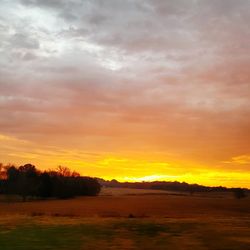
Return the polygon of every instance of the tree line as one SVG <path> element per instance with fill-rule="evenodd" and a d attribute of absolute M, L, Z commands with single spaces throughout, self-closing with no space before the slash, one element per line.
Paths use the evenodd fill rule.
<path fill-rule="evenodd" d="M 78 173 L 74 171 L 70 171 L 70 169 L 66 167 L 59 166 L 57 170 L 43 171 L 38 170 L 34 165 L 30 164 L 26 164 L 22 166 L 17 167 L 13 165 L 9 165 L 5 166 L 2 164 L 0 164 L 0 193 L 8 195 L 17 195 L 21 196 L 23 201 L 27 201 L 27 198 L 40 198 L 44 199 L 51 198 L 67 199 L 76 196 L 93 196 L 98 195 L 101 189 L 101 186 L 97 180 L 97 179 L 89 177 L 83 177 Z"/>
<path fill-rule="evenodd" d="M 107 181 L 103 179 L 98 179 L 99 182 L 102 186 L 109 187 L 130 188 L 141 189 L 164 190 L 169 191 L 188 193 L 192 195 L 192 194 L 197 193 L 218 192 L 230 192 L 238 199 L 245 198 L 250 192 L 250 190 L 245 188 L 230 188 L 219 186 L 215 187 L 205 186 L 197 184 L 189 184 L 185 182 L 181 182 L 175 181 L 171 182 L 165 181 L 141 182 L 119 182 L 116 180 Z"/>

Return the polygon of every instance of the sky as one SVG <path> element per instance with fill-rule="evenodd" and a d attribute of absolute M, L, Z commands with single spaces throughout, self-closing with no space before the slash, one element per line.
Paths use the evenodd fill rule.
<path fill-rule="evenodd" d="M 249 0 L 107 0 L 0 0 L 0 161 L 5 164 L 12 163 L 18 164 L 33 163 L 40 169 L 52 169 L 60 165 L 67 166 L 85 175 L 125 181 L 151 181 L 155 180 L 180 181 L 216 186 L 221 185 L 231 187 L 250 187 L 250 4 Z"/>

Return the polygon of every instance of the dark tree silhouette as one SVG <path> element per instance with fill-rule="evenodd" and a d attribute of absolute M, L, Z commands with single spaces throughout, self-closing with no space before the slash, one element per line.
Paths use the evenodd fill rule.
<path fill-rule="evenodd" d="M 19 173 L 19 177 L 17 182 L 18 186 L 18 194 L 22 196 L 24 202 L 25 201 L 26 201 L 27 196 L 36 196 L 39 182 L 39 172 L 37 171 L 35 166 L 31 164 L 27 164 L 23 166 L 20 166 L 18 169 Z"/>
<path fill-rule="evenodd" d="M 82 177 L 76 172 L 71 172 L 69 168 L 59 166 L 57 171 L 46 171 L 42 172 L 37 170 L 35 166 L 31 164 L 26 164 L 20 167 L 10 166 L 4 167 L 1 165 L 0 173 L 5 168 L 5 173 L 0 176 L 5 176 L 5 178 L 0 178 L 0 193 L 7 194 L 11 194 L 20 195 L 25 202 L 28 197 L 48 198 L 53 197 L 63 199 L 70 198 L 75 196 L 88 195 L 98 195 L 100 191 L 101 186 L 97 180 L 93 178 L 89 177 Z"/>
<path fill-rule="evenodd" d="M 247 197 L 247 196 L 244 189 L 240 188 L 235 188 L 233 189 L 234 197 L 237 199 L 241 199 Z"/>
<path fill-rule="evenodd" d="M 53 188 L 53 184 L 51 176 L 46 172 L 42 173 L 41 172 L 39 183 L 37 192 L 37 196 L 44 198 L 47 198 L 52 196 Z"/>

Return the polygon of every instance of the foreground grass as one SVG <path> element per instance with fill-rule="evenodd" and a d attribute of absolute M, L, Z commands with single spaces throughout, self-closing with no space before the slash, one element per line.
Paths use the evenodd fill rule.
<path fill-rule="evenodd" d="M 204 221 L 181 219 L 137 219 L 133 218 L 129 219 L 120 218 L 106 219 L 101 218 L 89 219 L 56 217 L 48 217 L 44 216 L 38 217 L 13 217 L 0 219 L 0 250 L 14 250 L 63 249 L 67 250 L 86 249 L 172 249 L 200 249 L 223 250 L 246 250 L 250 249 L 250 218 L 239 219 L 233 218 L 226 220 L 210 220 Z"/>

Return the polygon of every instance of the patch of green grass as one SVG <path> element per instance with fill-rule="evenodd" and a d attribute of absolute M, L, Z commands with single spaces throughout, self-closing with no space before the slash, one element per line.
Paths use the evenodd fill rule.
<path fill-rule="evenodd" d="M 107 228 L 98 227 L 97 225 L 88 225 L 81 224 L 77 225 L 19 225 L 12 229 L 7 230 L 1 227 L 0 232 L 0 250 L 12 250 L 16 249 L 21 250 L 27 250 L 50 249 L 65 249 L 70 250 L 79 249 L 85 245 L 89 241 L 93 241 L 103 239 L 107 239 L 111 238 L 113 234 L 111 230 Z"/>
<path fill-rule="evenodd" d="M 243 249 L 246 250 L 250 250 L 250 240 L 247 242 L 242 241 L 241 239 L 247 239 L 247 237 L 244 233 L 234 230 L 230 233 L 229 233 L 225 230 L 221 230 L 219 231 L 215 229 L 217 228 L 210 228 L 208 227 L 201 231 L 197 237 L 198 238 L 200 239 L 204 246 L 205 246 L 209 249 L 218 250 L 239 250 Z M 248 234 L 248 238 L 249 240 L 249 236 Z"/>
<path fill-rule="evenodd" d="M 201 250 L 205 249 L 212 250 L 250 250 L 248 242 L 238 240 L 235 236 L 240 237 L 245 237 L 249 231 L 246 226 L 245 231 L 237 232 L 236 229 L 230 226 L 229 232 L 222 223 L 222 230 L 218 229 L 216 225 L 210 222 L 203 223 L 182 221 L 158 221 L 143 219 L 115 219 L 97 222 L 98 220 L 86 223 L 80 219 L 75 223 L 71 223 L 60 224 L 53 221 L 50 223 L 42 223 L 35 219 L 28 221 L 20 221 L 15 224 L 0 225 L 0 250 L 38 250 L 43 249 L 52 250 L 63 249 L 61 250 L 108 249 L 124 249 L 157 250 L 170 249 Z"/>

